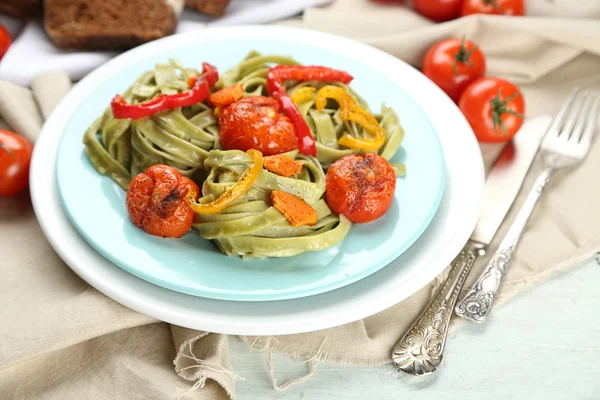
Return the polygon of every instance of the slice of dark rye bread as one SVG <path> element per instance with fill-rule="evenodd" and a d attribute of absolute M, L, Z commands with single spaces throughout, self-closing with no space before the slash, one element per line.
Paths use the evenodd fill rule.
<path fill-rule="evenodd" d="M 18 18 L 26 19 L 41 15 L 41 0 L 0 0 L 0 14 L 6 14 Z"/>
<path fill-rule="evenodd" d="M 183 5 L 183 0 L 44 0 L 44 17 L 45 29 L 56 45 L 63 48 L 117 50 L 132 48 L 140 44 L 172 34 L 176 28 Z"/>
<path fill-rule="evenodd" d="M 220 16 L 224 14 L 228 4 L 229 4 L 229 0 L 185 0 L 185 4 L 187 8 L 191 8 L 203 13 L 213 16 Z"/>

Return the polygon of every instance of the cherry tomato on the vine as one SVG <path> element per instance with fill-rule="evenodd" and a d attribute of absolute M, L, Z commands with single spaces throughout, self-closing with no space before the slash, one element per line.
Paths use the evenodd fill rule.
<path fill-rule="evenodd" d="M 447 21 L 459 17 L 460 15 L 461 4 L 462 0 L 413 0 L 414 7 L 420 14 L 434 21 L 439 22 Z"/>
<path fill-rule="evenodd" d="M 463 38 L 463 40 L 455 39 L 442 40 L 431 47 L 428 51 L 425 58 L 423 66 L 423 73 L 447 93 L 449 97 L 456 102 L 460 99 L 460 95 L 468 85 L 485 75 L 486 67 L 486 59 L 476 44 Z"/>
<path fill-rule="evenodd" d="M 525 7 L 524 0 L 464 0 L 461 9 L 461 16 L 481 13 L 486 14 L 521 16 L 525 15 Z"/>
<path fill-rule="evenodd" d="M 10 35 L 3 25 L 0 24 L 0 59 L 2 59 L 4 55 L 10 46 L 12 42 Z"/>
<path fill-rule="evenodd" d="M 22 136 L 6 130 L 0 129 L 0 196 L 11 196 L 19 193 L 27 187 L 29 182 L 29 171 L 30 163 L 33 147 L 29 141 Z"/>
<path fill-rule="evenodd" d="M 466 88 L 459 101 L 459 107 L 471 126 L 478 140 L 482 142 L 500 142 L 507 141 L 515 135 L 523 123 L 525 108 L 525 101 L 518 87 L 503 79 L 487 77 L 479 79 Z"/>

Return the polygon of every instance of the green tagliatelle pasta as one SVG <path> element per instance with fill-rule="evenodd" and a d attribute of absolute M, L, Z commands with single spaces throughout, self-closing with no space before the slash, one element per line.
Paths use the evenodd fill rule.
<path fill-rule="evenodd" d="M 332 212 L 322 198 L 325 191 L 325 177 L 322 167 L 316 158 L 299 155 L 295 152 L 285 153 L 303 164 L 302 173 L 293 177 L 283 177 L 263 169 L 250 190 L 217 215 L 197 215 L 194 226 L 203 238 L 214 240 L 217 246 L 223 253 L 247 258 L 286 257 L 309 251 L 323 250 L 341 242 L 349 231 L 351 224 L 347 219 Z M 235 184 L 240 176 L 250 165 L 250 157 L 244 152 L 235 150 L 227 151 L 214 150 L 210 152 L 205 161 L 205 166 L 210 169 L 208 177 L 204 182 L 202 190 L 204 195 L 200 202 L 207 203 L 217 198 L 231 185 Z M 316 225 L 293 227 L 283 215 L 271 205 L 271 194 L 272 190 L 281 190 L 295 195 L 303 199 L 317 211 L 318 219 Z"/>
<path fill-rule="evenodd" d="M 298 105 L 299 110 L 311 129 L 316 142 L 318 160 L 326 168 L 338 159 L 349 154 L 357 154 L 359 150 L 348 149 L 338 144 L 338 139 L 346 132 L 357 138 L 369 138 L 370 134 L 359 125 L 354 122 L 343 122 L 339 116 L 339 106 L 333 101 L 328 101 L 327 106 L 323 111 L 316 110 L 314 96 L 313 99 Z M 288 65 L 298 65 L 294 59 L 277 55 L 262 55 L 255 51 L 249 53 L 238 65 L 224 72 L 218 84 L 222 88 L 238 83 L 242 83 L 246 96 L 253 96 L 258 95 L 269 96 L 266 87 L 266 75 L 271 66 L 283 64 Z M 386 132 L 386 139 L 384 145 L 379 149 L 378 154 L 389 160 L 399 148 L 404 136 L 404 131 L 400 123 L 398 115 L 389 107 L 382 105 L 380 113 L 373 115 Z M 286 90 L 290 96 L 299 89 L 307 86 L 315 88 L 315 92 L 325 85 L 330 84 L 342 87 L 365 109 L 369 110 L 368 104 L 350 87 L 338 82 L 322 82 L 310 81 L 308 82 L 286 82 Z"/>
<path fill-rule="evenodd" d="M 357 138 L 370 138 L 370 134 L 354 122 L 341 121 L 339 105 L 330 99 L 322 111 L 316 109 L 314 94 L 325 85 L 342 86 L 364 110 L 369 108 L 365 101 L 348 86 L 338 82 L 289 82 L 284 84 L 290 97 L 299 89 L 310 87 L 315 89 L 313 96 L 297 105 L 301 114 L 305 119 L 316 141 L 317 157 L 299 155 L 297 151 L 285 154 L 303 163 L 302 173 L 291 177 L 283 177 L 263 169 L 251 189 L 218 214 L 206 215 L 197 214 L 193 227 L 202 237 L 214 241 L 219 250 L 228 255 L 247 258 L 286 257 L 309 251 L 322 250 L 340 243 L 348 234 L 351 224 L 348 219 L 331 211 L 324 199 L 326 186 L 324 170 L 341 157 L 360 152 L 339 145 L 338 140 L 346 132 Z M 108 176 L 126 190 L 133 176 L 156 164 L 165 164 L 176 168 L 184 175 L 190 177 L 203 188 L 200 203 L 208 203 L 216 199 L 229 187 L 235 184 L 251 163 L 250 157 L 244 152 L 236 150 L 220 150 L 218 121 L 209 105 L 204 101 L 193 106 L 160 112 L 148 117 L 135 120 L 114 118 L 110 107 L 89 127 L 83 139 L 88 157 L 98 172 Z M 168 64 L 157 64 L 154 69 L 143 74 L 122 95 L 128 104 L 136 104 L 161 94 L 175 94 L 188 90 L 188 78 L 199 75 L 200 71 L 183 67 L 176 61 L 170 60 Z M 243 84 L 244 96 L 268 96 L 266 88 L 266 76 L 269 69 L 277 65 L 299 65 L 293 58 L 277 55 L 264 55 L 251 51 L 238 65 L 222 73 L 213 91 L 239 83 Z M 272 190 L 280 190 L 301 197 L 317 211 L 318 221 L 314 226 L 292 226 L 281 212 L 272 206 L 271 195 Z M 391 108 L 382 105 L 380 113 L 373 115 L 385 131 L 385 144 L 376 152 L 388 160 L 396 153 L 403 139 L 404 132 L 397 115 Z M 398 176 L 405 173 L 405 165 L 391 163 Z"/>
<path fill-rule="evenodd" d="M 132 177 L 142 172 L 151 165 L 164 164 L 178 168 L 185 176 L 192 176 L 198 169 L 203 167 L 203 162 L 210 149 L 219 148 L 218 136 L 219 130 L 217 121 L 210 107 L 202 102 L 194 106 L 161 112 L 149 117 L 133 121 L 126 119 L 114 119 L 110 107 L 90 126 L 83 139 L 90 160 L 99 173 L 107 175 L 126 190 Z M 154 70 L 146 72 L 136 80 L 123 96 L 128 103 L 133 104 L 141 102 L 160 94 L 174 94 L 188 89 L 187 78 L 200 74 L 197 70 L 182 68 L 178 62 L 171 60 L 168 65 L 157 64 Z"/>

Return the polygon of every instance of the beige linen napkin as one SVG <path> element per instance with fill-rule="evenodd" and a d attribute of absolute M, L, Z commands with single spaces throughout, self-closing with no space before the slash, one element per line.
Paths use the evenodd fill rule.
<path fill-rule="evenodd" d="M 234 376 L 229 367 L 227 336 L 196 331 L 161 323 L 123 307 L 95 291 L 68 269 L 52 250 L 40 231 L 26 193 L 15 198 L 0 200 L 0 398 L 37 399 L 91 398 L 98 399 L 160 399 L 177 397 L 177 390 L 199 389 L 186 394 L 190 398 L 226 399 L 234 396 Z M 477 16 L 436 25 L 401 7 L 382 6 L 365 0 L 341 0 L 327 8 L 308 10 L 301 21 L 290 21 L 285 23 L 342 34 L 375 45 L 417 66 L 428 46 L 440 38 L 467 36 L 479 44 L 488 57 L 490 74 L 509 78 L 520 84 L 525 94 L 529 116 L 555 113 L 573 85 L 600 91 L 600 21 L 591 19 L 543 18 L 539 17 L 515 18 Z M 532 218 L 500 294 L 498 305 L 522 290 L 590 257 L 600 249 L 600 237 L 597 233 L 600 210 L 597 206 L 598 186 L 593 184 L 600 165 L 600 143 L 597 139 L 586 162 L 578 168 L 557 174 Z M 249 345 L 268 352 L 279 352 L 309 361 L 312 372 L 317 361 L 324 360 L 345 364 L 372 365 L 390 362 L 391 348 L 428 301 L 443 279 L 443 275 L 401 303 L 369 318 L 342 326 L 313 333 L 272 337 L 242 337 Z M 60 80 L 57 75 L 52 79 L 38 79 L 31 90 L 0 82 L 0 116 L 15 130 L 33 139 L 37 136 L 42 118 L 69 87 L 64 78 L 59 90 L 52 87 Z M 570 9 L 570 15 L 581 15 L 581 10 L 600 16 L 599 2 L 554 0 L 552 10 Z M 532 0 L 528 2 L 533 10 L 547 10 L 546 0 Z M 498 151 L 494 146 L 485 146 L 484 155 Z M 533 173 L 524 184 L 525 190 L 532 185 Z M 519 206 L 524 201 L 522 192 L 514 205 Z M 508 229 L 505 223 L 499 233 L 500 237 Z M 516 206 L 509 215 L 509 221 L 515 216 Z M 541 168 L 537 160 L 534 170 Z M 471 281 L 479 271 L 474 270 Z"/>

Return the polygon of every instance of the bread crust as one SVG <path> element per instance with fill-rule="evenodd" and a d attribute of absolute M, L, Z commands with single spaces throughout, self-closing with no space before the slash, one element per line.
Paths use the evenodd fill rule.
<path fill-rule="evenodd" d="M 46 31 L 57 47 L 79 49 L 124 50 L 174 33 L 178 22 L 179 16 L 171 5 L 165 0 L 44 0 L 44 22 Z"/>
<path fill-rule="evenodd" d="M 41 15 L 41 0 L 0 0 L 0 14 L 6 14 L 17 18 L 26 19 L 32 18 Z"/>
<path fill-rule="evenodd" d="M 186 0 L 186 7 L 189 8 L 194 9 L 200 12 L 213 16 L 220 16 L 224 14 L 227 7 L 229 3 L 229 0 Z"/>

